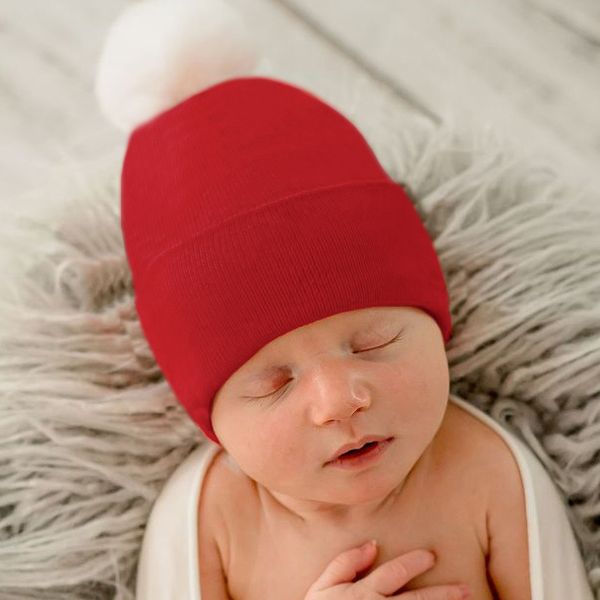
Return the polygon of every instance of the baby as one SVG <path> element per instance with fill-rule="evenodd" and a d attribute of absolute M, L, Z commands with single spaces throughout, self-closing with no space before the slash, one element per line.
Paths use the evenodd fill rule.
<path fill-rule="evenodd" d="M 122 172 L 122 226 L 140 322 L 159 366 L 181 404 L 207 437 L 225 449 L 210 467 L 199 503 L 199 568 L 203 600 L 350 600 L 387 597 L 459 599 L 458 584 L 467 584 L 475 599 L 528 600 L 527 531 L 523 490 L 517 465 L 509 449 L 494 431 L 449 401 L 449 375 L 445 346 L 451 335 L 449 300 L 442 270 L 429 235 L 404 188 L 390 178 L 355 125 L 329 105 L 303 89 L 268 77 L 241 77 L 214 84 L 137 127 L 130 136 Z M 375 538 L 379 548 L 358 547 Z M 435 563 L 428 563 L 427 550 L 435 552 Z"/>
<path fill-rule="evenodd" d="M 336 314 L 284 334 L 269 343 L 229 377 L 216 395 L 212 412 L 213 428 L 224 447 L 207 472 L 199 507 L 199 548 L 202 597 L 208 600 L 302 599 L 325 600 L 392 597 L 434 600 L 462 598 L 459 582 L 467 585 L 473 599 L 527 600 L 530 588 L 524 496 L 518 468 L 501 437 L 448 399 L 449 375 L 441 329 L 427 313 L 414 307 L 375 307 Z M 362 544 L 373 537 L 378 543 L 378 551 Z M 363 449 L 337 456 L 348 447 L 359 447 L 367 442 Z"/>

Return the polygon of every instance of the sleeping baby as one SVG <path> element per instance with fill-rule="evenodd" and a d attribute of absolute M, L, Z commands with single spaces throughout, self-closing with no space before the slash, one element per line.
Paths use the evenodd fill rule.
<path fill-rule="evenodd" d="M 357 127 L 330 104 L 300 86 L 258 73 L 263 66 L 255 39 L 229 4 L 216 0 L 147 0 L 129 5 L 110 30 L 99 65 L 96 90 L 103 113 L 128 136 L 121 176 L 121 227 L 140 325 L 162 374 L 180 404 L 208 440 L 175 471 L 155 502 L 141 553 L 136 600 L 433 600 L 471 597 L 475 600 L 590 600 L 584 571 L 559 495 L 534 455 L 488 416 L 450 394 L 446 347 L 452 336 L 450 300 L 437 250 L 407 189 L 388 174 Z"/>
<path fill-rule="evenodd" d="M 445 279 L 433 244 L 405 188 L 390 178 L 355 125 L 328 104 L 297 86 L 267 77 L 239 77 L 216 83 L 132 130 L 122 171 L 122 226 L 140 322 L 162 372 L 194 423 L 223 450 L 208 472 L 199 504 L 199 568 L 203 600 L 348 600 L 396 597 L 431 600 L 466 597 L 467 590 L 477 599 L 526 600 L 530 597 L 525 501 L 519 469 L 508 447 L 495 432 L 449 399 L 449 373 L 445 347 L 451 336 L 451 317 Z"/>
<path fill-rule="evenodd" d="M 252 62 L 237 19 L 225 5 L 182 2 L 178 9 L 190 15 L 176 20 L 173 5 L 158 1 L 133 5 L 113 27 L 101 61 L 97 86 L 104 111 L 129 134 L 121 175 L 121 225 L 140 324 L 160 370 L 189 417 L 220 450 L 207 470 L 197 505 L 197 568 L 202 600 L 371 600 L 388 597 L 422 600 L 459 598 L 521 600 L 532 599 L 526 497 L 516 458 L 499 433 L 451 398 L 446 347 L 452 332 L 449 297 L 442 268 L 430 236 L 405 187 L 390 177 L 357 127 L 328 103 L 302 87 L 267 76 L 242 74 Z M 123 67 L 156 56 L 142 45 L 161 40 L 165 59 L 134 70 Z M 198 46 L 180 44 L 185 32 L 197 36 Z M 210 40 L 224 46 L 207 52 L 198 40 Z M 178 596 L 176 600 L 200 600 L 200 591 Z M 194 61 L 181 49 L 194 47 Z"/>

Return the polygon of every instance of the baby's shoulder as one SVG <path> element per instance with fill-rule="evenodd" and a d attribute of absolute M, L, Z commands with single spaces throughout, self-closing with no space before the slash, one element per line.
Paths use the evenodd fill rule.
<path fill-rule="evenodd" d="M 453 475 L 462 481 L 466 490 L 472 490 L 476 503 L 485 508 L 485 540 L 485 552 L 489 552 L 490 535 L 489 526 L 491 517 L 499 512 L 498 501 L 499 496 L 519 499 L 513 507 L 521 515 L 525 515 L 525 501 L 521 471 L 513 451 L 503 436 L 486 423 L 457 404 L 449 403 L 442 445 L 445 458 L 453 465 Z"/>
<path fill-rule="evenodd" d="M 216 452 L 206 470 L 201 485 L 197 509 L 197 536 L 200 583 L 203 598 L 229 598 L 228 585 L 228 574 L 230 570 L 234 536 L 243 520 L 247 520 L 253 504 L 251 480 L 237 466 L 225 450 L 221 448 Z"/>
<path fill-rule="evenodd" d="M 472 428 L 476 454 L 480 454 L 475 462 L 486 508 L 486 546 L 485 551 L 490 579 L 502 597 L 529 597 L 522 593 L 530 588 L 527 510 L 527 503 L 521 470 L 512 449 L 502 435 L 458 405 L 456 430 Z M 469 437 L 465 435 L 464 452 L 468 451 Z"/>
<path fill-rule="evenodd" d="M 496 465 L 502 464 L 505 470 L 511 463 L 518 474 L 519 470 L 512 450 L 504 438 L 487 423 L 473 415 L 456 403 L 449 402 L 441 442 L 447 455 L 461 458 L 462 463 L 468 462 L 472 467 L 481 469 L 483 474 L 490 475 Z"/>
<path fill-rule="evenodd" d="M 205 480 L 203 484 L 204 489 L 202 493 L 207 497 L 207 504 L 211 504 L 223 508 L 227 508 L 227 501 L 231 499 L 235 499 L 235 505 L 238 505 L 239 494 L 244 493 L 249 493 L 254 489 L 253 480 L 244 473 L 231 457 L 224 449 L 220 449 L 215 456 L 205 475 Z"/>
<path fill-rule="evenodd" d="M 509 486 L 513 489 L 522 485 L 520 468 L 512 449 L 502 435 L 485 422 L 472 414 L 458 404 L 450 402 L 441 432 L 438 448 L 439 463 L 447 473 L 451 473 L 450 483 L 454 485 L 459 481 L 469 489 L 477 490 L 478 502 L 484 497 L 488 498 L 504 485 Z"/>
<path fill-rule="evenodd" d="M 228 568 L 232 535 L 238 524 L 249 517 L 254 507 L 254 490 L 253 481 L 238 467 L 230 456 L 224 449 L 220 449 L 215 456 L 205 473 L 198 505 L 198 519 L 199 531 L 204 526 L 204 539 L 213 538 L 223 559 L 224 567 Z"/>

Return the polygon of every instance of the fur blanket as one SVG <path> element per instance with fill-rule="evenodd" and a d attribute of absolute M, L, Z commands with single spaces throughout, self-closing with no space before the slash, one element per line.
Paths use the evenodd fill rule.
<path fill-rule="evenodd" d="M 120 232 L 119 197 L 120 159 L 115 159 L 108 170 L 80 169 L 68 183 L 63 209 L 52 221 L 18 218 L 2 234 L 2 253 L 23 267 L 3 282 L 0 315 L 0 594 L 4 600 L 133 599 L 138 555 L 146 521 L 155 498 L 174 469 L 205 438 L 173 397 L 141 332 L 133 301 L 133 290 Z M 600 600 L 600 234 L 600 198 L 502 141 L 490 130 L 386 122 L 362 129 L 389 174 L 406 186 L 436 246 L 449 288 L 455 333 L 447 347 L 452 391 L 521 437 L 537 455 L 561 490 L 596 596 Z"/>

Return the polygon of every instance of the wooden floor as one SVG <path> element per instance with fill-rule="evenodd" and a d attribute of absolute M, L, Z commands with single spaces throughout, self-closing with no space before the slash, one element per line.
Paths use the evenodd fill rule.
<path fill-rule="evenodd" d="M 551 160 L 565 174 L 600 188 L 600 4 L 595 0 L 488 0 L 453 2 L 439 0 L 231 0 L 259 36 L 264 52 L 272 63 L 275 76 L 307 87 L 357 121 L 390 110 L 438 123 L 450 119 L 492 126 L 527 150 Z M 64 165 L 95 158 L 124 147 L 124 136 L 101 117 L 92 91 L 96 63 L 108 26 L 128 2 L 124 0 L 0 0 L 0 210 L 37 211 L 26 193 L 59 178 Z"/>

